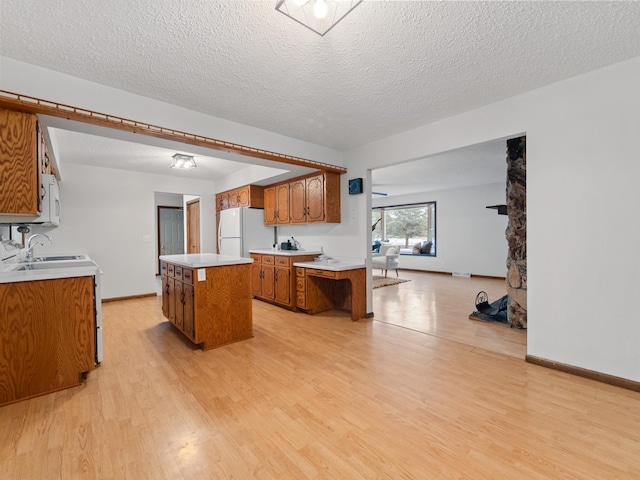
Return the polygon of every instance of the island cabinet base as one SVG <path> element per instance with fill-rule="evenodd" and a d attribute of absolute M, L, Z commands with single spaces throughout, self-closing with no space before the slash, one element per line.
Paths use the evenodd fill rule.
<path fill-rule="evenodd" d="M 194 343 L 207 350 L 253 337 L 251 291 L 250 279 L 251 264 L 227 265 L 199 268 L 188 268 L 163 261 L 162 268 L 163 300 L 162 312 L 176 328 Z"/>

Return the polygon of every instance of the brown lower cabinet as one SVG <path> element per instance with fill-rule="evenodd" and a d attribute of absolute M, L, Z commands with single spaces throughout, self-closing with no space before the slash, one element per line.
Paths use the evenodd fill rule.
<path fill-rule="evenodd" d="M 199 269 L 182 266 L 162 261 L 162 313 L 169 321 L 192 342 L 199 345 L 205 350 L 253 337 L 252 328 L 251 288 L 246 280 L 250 274 L 251 264 L 218 266 Z M 204 270 L 203 280 L 195 281 L 198 270 Z"/>
<path fill-rule="evenodd" d="M 193 276 L 193 269 L 163 262 L 162 278 L 163 294 L 163 298 L 162 307 L 164 316 L 190 339 L 194 340 L 195 336 L 194 321 L 194 299 Z"/>
<path fill-rule="evenodd" d="M 269 301 L 292 310 L 296 310 L 296 289 L 294 263 L 301 262 L 312 261 L 318 254 L 283 255 L 275 253 L 273 255 L 267 254 L 250 254 L 254 261 L 252 265 L 251 282 L 253 296 L 259 299 Z"/>
<path fill-rule="evenodd" d="M 7 283 L 0 283 L 0 405 L 9 403 L 79 385 L 87 372 L 95 368 L 96 321 L 94 279 L 93 275 L 65 278 Z"/>

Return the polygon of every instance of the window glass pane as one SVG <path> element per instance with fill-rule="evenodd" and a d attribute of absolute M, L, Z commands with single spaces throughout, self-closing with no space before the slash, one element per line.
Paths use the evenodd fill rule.
<path fill-rule="evenodd" d="M 373 246 L 374 252 L 381 242 L 398 246 L 401 254 L 422 255 L 435 255 L 436 232 L 435 227 L 435 202 L 425 204 L 397 206 L 374 209 L 372 213 Z"/>
<path fill-rule="evenodd" d="M 372 210 L 372 231 L 373 249 L 374 253 L 379 251 L 379 247 L 384 237 L 383 228 L 384 227 L 383 220 L 383 210 Z"/>

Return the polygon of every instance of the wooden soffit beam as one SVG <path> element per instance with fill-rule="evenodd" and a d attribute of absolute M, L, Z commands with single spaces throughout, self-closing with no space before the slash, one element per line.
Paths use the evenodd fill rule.
<path fill-rule="evenodd" d="M 13 110 L 62 118 L 101 126 L 138 134 L 186 143 L 216 150 L 234 153 L 245 156 L 316 169 L 341 174 L 346 173 L 346 168 L 312 160 L 269 151 L 181 131 L 80 108 L 11 92 L 0 89 L 0 107 Z"/>

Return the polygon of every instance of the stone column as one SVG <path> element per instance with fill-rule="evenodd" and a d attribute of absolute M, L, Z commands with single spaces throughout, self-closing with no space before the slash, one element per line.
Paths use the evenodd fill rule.
<path fill-rule="evenodd" d="M 510 326 L 520 328 L 527 328 L 527 266 L 526 253 L 527 249 L 526 234 L 526 136 L 507 140 L 507 177 L 506 196 L 508 224 L 505 234 L 508 242 L 507 275 L 507 285 L 508 303 L 507 318 Z"/>

